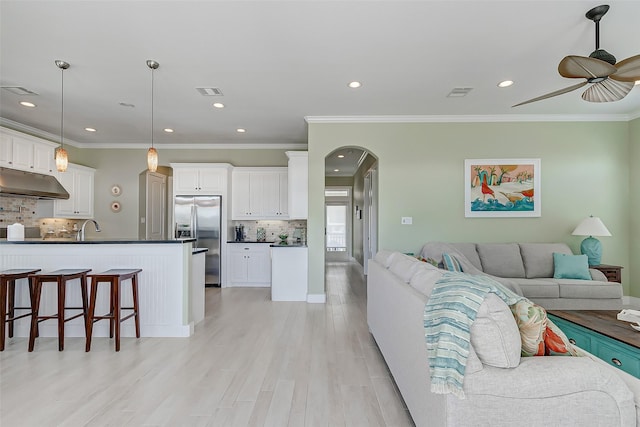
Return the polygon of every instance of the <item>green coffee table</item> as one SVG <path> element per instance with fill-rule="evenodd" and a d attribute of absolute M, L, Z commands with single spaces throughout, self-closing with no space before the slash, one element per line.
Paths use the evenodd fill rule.
<path fill-rule="evenodd" d="M 614 366 L 640 379 L 640 333 L 631 328 L 628 322 L 619 321 L 616 317 L 618 311 L 604 310 L 570 310 L 564 311 L 552 310 L 548 312 L 550 318 L 567 336 L 572 343 Z"/>

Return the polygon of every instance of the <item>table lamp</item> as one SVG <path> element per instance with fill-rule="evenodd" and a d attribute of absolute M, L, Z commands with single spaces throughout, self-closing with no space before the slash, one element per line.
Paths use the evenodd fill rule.
<path fill-rule="evenodd" d="M 611 236 L 611 234 L 601 220 L 597 217 L 590 216 L 582 221 L 575 229 L 572 233 L 572 235 L 583 236 L 590 236 L 583 240 L 580 247 L 581 253 L 587 255 L 589 266 L 599 265 L 601 263 L 602 247 L 601 242 L 593 236 Z"/>

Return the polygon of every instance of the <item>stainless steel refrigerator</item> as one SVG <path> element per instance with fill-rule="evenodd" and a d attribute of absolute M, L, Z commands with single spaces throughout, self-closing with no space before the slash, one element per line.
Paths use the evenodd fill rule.
<path fill-rule="evenodd" d="M 174 203 L 174 229 L 176 238 L 187 238 L 192 237 L 198 239 L 194 244 L 194 248 L 207 248 L 208 250 L 205 254 L 205 283 L 209 286 L 220 286 L 220 261 L 221 201 L 221 196 L 176 196 Z"/>

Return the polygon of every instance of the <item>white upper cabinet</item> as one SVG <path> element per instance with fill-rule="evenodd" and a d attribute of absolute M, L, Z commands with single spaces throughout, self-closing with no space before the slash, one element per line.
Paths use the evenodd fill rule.
<path fill-rule="evenodd" d="M 224 164 L 171 164 L 174 170 L 173 174 L 174 184 L 174 193 L 177 195 L 218 195 L 226 193 L 227 177 L 230 165 Z"/>
<path fill-rule="evenodd" d="M 289 151 L 285 153 L 289 157 L 288 166 L 288 215 L 290 219 L 307 219 L 308 215 L 308 152 L 304 151 Z"/>
<path fill-rule="evenodd" d="M 94 180 L 95 170 L 87 167 L 70 163 L 66 172 L 60 172 L 56 176 L 60 182 L 70 195 L 70 198 L 66 200 L 55 200 L 54 205 L 54 217 L 69 218 L 94 218 Z"/>
<path fill-rule="evenodd" d="M 3 129 L 0 135 L 0 166 L 44 174 L 52 174 L 54 171 L 54 151 L 57 144 L 24 134 Z"/>
<path fill-rule="evenodd" d="M 287 180 L 287 173 L 286 168 L 234 168 L 232 175 L 232 220 L 249 219 L 288 219 Z"/>

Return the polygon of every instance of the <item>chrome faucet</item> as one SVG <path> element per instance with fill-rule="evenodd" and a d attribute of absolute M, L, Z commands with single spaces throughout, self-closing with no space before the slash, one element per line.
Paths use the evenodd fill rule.
<path fill-rule="evenodd" d="M 93 222 L 96 232 L 100 232 L 101 230 L 98 223 L 95 220 L 91 219 L 87 219 L 89 220 L 85 220 L 81 227 L 81 229 L 77 232 L 76 236 L 76 240 L 79 241 L 84 241 L 85 239 L 85 227 L 88 222 Z"/>

